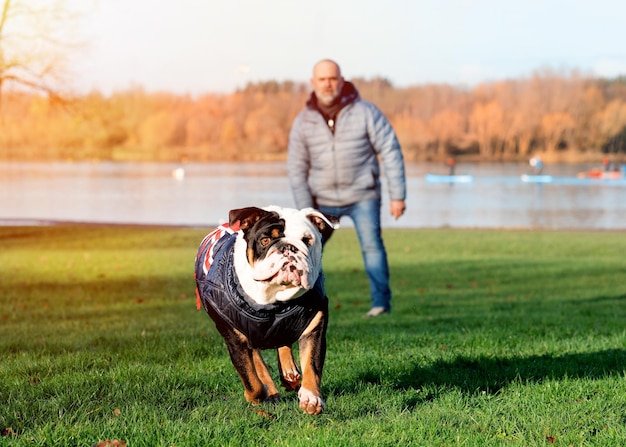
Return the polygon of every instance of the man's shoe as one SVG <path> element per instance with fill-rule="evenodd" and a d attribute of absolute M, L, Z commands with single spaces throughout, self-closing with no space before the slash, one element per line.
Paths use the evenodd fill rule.
<path fill-rule="evenodd" d="M 364 315 L 367 317 L 376 317 L 389 312 L 388 310 L 383 307 L 374 307 L 370 309 L 371 310 Z"/>

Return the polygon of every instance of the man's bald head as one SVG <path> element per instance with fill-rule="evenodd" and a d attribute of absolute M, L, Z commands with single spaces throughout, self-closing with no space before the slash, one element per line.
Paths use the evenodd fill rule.
<path fill-rule="evenodd" d="M 313 75 L 310 81 L 312 87 L 319 102 L 326 105 L 330 105 L 339 95 L 343 86 L 344 82 L 339 65 L 331 59 L 324 59 L 315 64 L 313 71 Z"/>

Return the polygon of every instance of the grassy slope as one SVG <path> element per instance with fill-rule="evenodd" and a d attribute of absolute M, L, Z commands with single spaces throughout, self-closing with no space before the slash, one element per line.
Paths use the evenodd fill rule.
<path fill-rule="evenodd" d="M 195 310 L 192 273 L 195 250 L 205 231 L 190 229 L 63 226 L 49 227 L 0 228 L 0 403 L 1 445 L 90 445 L 100 440 L 118 438 L 132 445 L 409 445 L 622 445 L 626 439 L 626 328 L 626 237 L 625 233 L 438 230 L 394 230 L 385 233 L 392 269 L 394 308 L 392 315 L 370 320 L 362 318 L 369 305 L 368 287 L 354 235 L 349 229 L 337 231 L 325 252 L 325 269 L 331 305 L 328 352 L 323 385 L 328 411 L 319 417 L 303 416 L 292 393 L 277 405 L 248 406 L 222 341 L 205 314 Z"/>

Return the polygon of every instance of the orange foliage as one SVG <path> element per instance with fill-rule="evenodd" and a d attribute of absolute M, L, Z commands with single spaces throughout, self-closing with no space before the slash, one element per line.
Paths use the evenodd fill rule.
<path fill-rule="evenodd" d="M 232 159 L 249 160 L 281 159 L 286 156 L 289 131 L 296 115 L 304 106 L 309 88 L 303 84 L 269 81 L 248 86 L 230 95 L 207 94 L 197 97 L 164 93 L 148 93 L 137 87 L 106 97 L 97 92 L 78 98 L 64 107 L 53 105 L 40 95 L 6 91 L 0 116 L 0 158 L 17 160 L 34 159 L 191 160 L 202 161 Z M 396 88 L 383 78 L 354 80 L 363 98 L 371 100 L 388 116 L 398 135 L 407 160 L 443 160 L 451 155 L 459 157 L 478 157 L 484 160 L 526 160 L 531 153 L 542 151 L 554 157 L 564 154 L 585 154 L 600 157 L 603 151 L 626 152 L 626 80 L 620 79 L 611 81 L 584 78 L 575 73 L 566 77 L 544 72 L 525 79 L 483 84 L 470 90 L 444 85 L 430 85 Z"/>
<path fill-rule="evenodd" d="M 437 148 L 436 155 L 439 159 L 445 157 L 455 139 L 464 134 L 465 124 L 463 117 L 458 111 L 445 109 L 435 113 L 428 123 L 428 127 L 435 140 Z"/>
<path fill-rule="evenodd" d="M 478 144 L 480 154 L 482 158 L 488 159 L 495 154 L 498 143 L 503 141 L 504 126 L 503 113 L 502 107 L 499 102 L 493 100 L 488 102 L 475 104 L 470 115 L 469 124 L 469 132 L 474 135 Z"/>
<path fill-rule="evenodd" d="M 557 112 L 553 113 L 549 113 L 543 116 L 541 122 L 541 135 L 543 138 L 545 150 L 547 152 L 553 152 L 559 149 L 560 145 L 565 145 L 565 147 L 570 140 L 574 130 L 575 122 L 571 114 L 564 112 Z"/>

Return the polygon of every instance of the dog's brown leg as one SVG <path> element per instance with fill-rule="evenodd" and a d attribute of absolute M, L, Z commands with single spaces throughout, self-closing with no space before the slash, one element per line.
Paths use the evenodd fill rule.
<path fill-rule="evenodd" d="M 301 337 L 299 341 L 300 355 L 300 361 L 302 369 L 302 385 L 298 393 L 300 408 L 306 413 L 313 415 L 320 414 L 323 410 L 325 405 L 321 393 L 321 382 L 326 350 L 327 312 L 320 311 L 313 320 Z"/>
<path fill-rule="evenodd" d="M 246 337 L 240 332 L 233 328 L 226 328 L 222 327 L 220 331 L 224 337 L 233 365 L 239 375 L 244 387 L 244 395 L 247 401 L 256 404 L 260 403 L 268 398 L 268 389 L 259 377 L 255 365 L 255 360 L 254 350 L 250 348 Z"/>
<path fill-rule="evenodd" d="M 273 381 L 267 365 L 262 356 L 259 350 L 255 349 L 252 352 L 254 364 L 257 374 L 261 381 L 266 385 L 268 397 L 266 398 L 269 400 L 277 400 L 279 397 L 279 392 L 276 386 Z"/>
<path fill-rule="evenodd" d="M 279 370 L 281 382 L 284 387 L 287 391 L 296 391 L 300 385 L 301 375 L 296 365 L 294 360 L 291 346 L 285 346 L 277 349 Z"/>
<path fill-rule="evenodd" d="M 252 403 L 257 404 L 268 399 L 268 395 L 274 395 L 278 394 L 276 387 L 271 379 L 265 363 L 258 352 L 250 348 L 250 345 L 246 336 L 226 322 L 211 306 L 207 306 L 207 311 L 215 323 L 217 329 L 222 336 L 227 346 L 231 361 L 239 376 L 244 387 L 244 395 L 247 401 Z M 268 386 L 264 385 L 263 381 L 269 379 Z M 260 371 L 264 378 L 261 379 L 257 371 Z M 258 364 L 262 364 L 262 367 L 257 367 Z"/>

